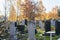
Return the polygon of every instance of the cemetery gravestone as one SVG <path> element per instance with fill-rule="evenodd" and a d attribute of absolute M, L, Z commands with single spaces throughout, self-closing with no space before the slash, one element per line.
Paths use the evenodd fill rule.
<path fill-rule="evenodd" d="M 21 32 L 19 33 L 24 33 L 25 27 L 24 25 L 17 25 L 18 32 L 19 31 Z"/>
<path fill-rule="evenodd" d="M 55 27 L 56 35 L 60 35 L 60 20 L 56 20 L 55 25 Z"/>
<path fill-rule="evenodd" d="M 42 21 L 40 19 L 39 23 L 39 27 L 40 25 L 41 29 L 44 29 L 44 25 Z"/>
<path fill-rule="evenodd" d="M 15 22 L 15 28 L 17 26 L 17 22 Z"/>
<path fill-rule="evenodd" d="M 25 25 L 27 25 L 27 19 L 25 19 Z"/>
<path fill-rule="evenodd" d="M 46 20 L 45 25 L 45 32 L 51 31 L 51 21 L 50 20 Z"/>

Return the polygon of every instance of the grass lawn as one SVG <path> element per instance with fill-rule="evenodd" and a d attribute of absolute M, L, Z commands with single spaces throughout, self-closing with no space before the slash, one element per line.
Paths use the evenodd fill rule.
<path fill-rule="evenodd" d="M 37 40 L 44 40 L 44 37 L 46 40 L 50 40 L 50 36 L 44 36 L 46 37 L 42 36 L 43 33 L 44 35 L 44 30 L 40 29 L 42 28 L 37 27 L 38 34 L 37 32 L 36 36 Z M 52 40 L 57 40 L 60 36 L 56 36 L 56 34 L 53 38 L 52 36 Z M 56 30 L 54 29 L 56 28 L 52 27 L 51 26 L 52 30 Z"/>
<path fill-rule="evenodd" d="M 43 39 L 47 40 L 50 40 L 50 36 L 43 36 L 40 34 L 36 34 L 36 36 L 37 40 L 45 40 Z M 59 36 L 56 36 L 52 37 L 52 40 L 56 40 L 60 37 Z"/>
<path fill-rule="evenodd" d="M 58 38 L 58 36 L 54 36 L 56 37 L 52 37 L 52 40 L 57 40 Z M 48 36 L 46 36 L 46 40 L 50 40 L 50 37 Z"/>

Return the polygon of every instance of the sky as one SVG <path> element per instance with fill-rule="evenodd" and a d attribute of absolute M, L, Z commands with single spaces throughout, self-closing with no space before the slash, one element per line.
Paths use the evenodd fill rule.
<path fill-rule="evenodd" d="M 60 0 L 42 0 L 43 2 L 44 7 L 46 8 L 46 12 L 48 12 L 52 10 L 52 8 L 54 8 L 56 6 L 60 6 Z M 34 0 L 36 1 L 38 0 Z"/>
<path fill-rule="evenodd" d="M 4 1 L 2 0 L 0 0 L 0 15 L 4 13 L 1 11 L 4 11 Z"/>
<path fill-rule="evenodd" d="M 60 0 L 42 0 L 43 2 L 44 7 L 46 8 L 46 12 L 48 12 L 52 10 L 52 8 L 54 8 L 56 6 L 60 6 Z M 4 15 L 4 10 L 5 0 L 0 0 L 0 15 Z M 33 0 L 36 2 L 37 2 L 37 0 Z"/>

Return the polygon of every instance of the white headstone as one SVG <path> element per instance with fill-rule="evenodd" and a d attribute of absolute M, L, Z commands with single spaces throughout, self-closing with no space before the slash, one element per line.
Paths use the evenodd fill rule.
<path fill-rule="evenodd" d="M 55 26 L 55 21 L 53 20 L 51 20 L 51 26 Z"/>
<path fill-rule="evenodd" d="M 25 20 L 22 20 L 22 23 L 20 24 L 25 25 Z"/>
<path fill-rule="evenodd" d="M 44 29 L 44 25 L 42 21 L 40 19 L 39 23 L 39 27 L 40 25 L 41 29 Z"/>

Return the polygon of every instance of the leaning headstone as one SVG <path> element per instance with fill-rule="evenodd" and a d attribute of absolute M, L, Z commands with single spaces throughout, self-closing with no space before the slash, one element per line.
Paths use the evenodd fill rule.
<path fill-rule="evenodd" d="M 29 23 L 28 21 L 28 40 L 36 40 L 35 35 L 35 29 L 36 25 L 34 21 L 30 21 Z"/>

